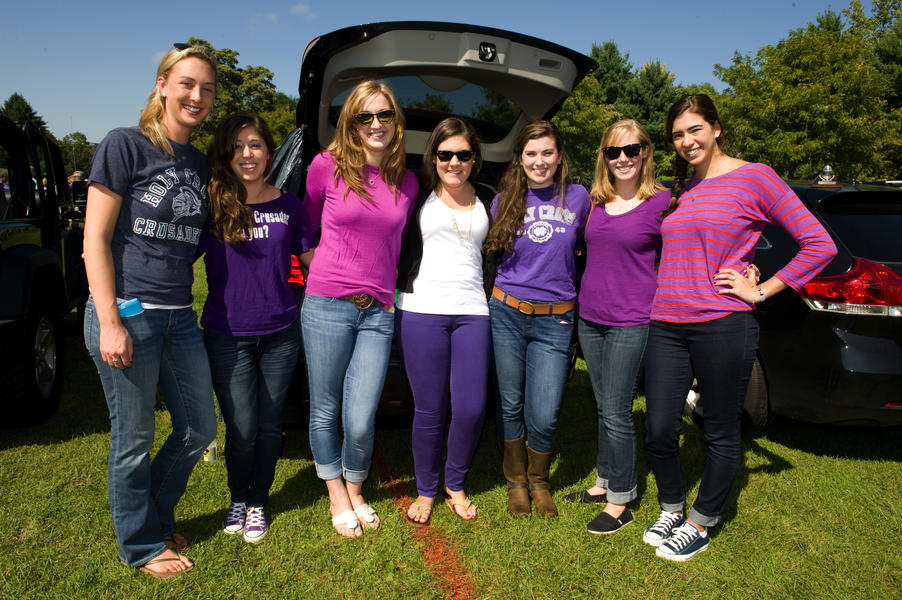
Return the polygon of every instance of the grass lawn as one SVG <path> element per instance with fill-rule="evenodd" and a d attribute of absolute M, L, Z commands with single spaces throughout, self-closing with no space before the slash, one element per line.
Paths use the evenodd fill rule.
<path fill-rule="evenodd" d="M 228 499 L 224 460 L 199 464 L 177 509 L 178 529 L 194 540 L 188 555 L 198 563 L 193 572 L 169 581 L 155 580 L 118 564 L 106 493 L 106 456 L 109 439 L 105 404 L 96 372 L 81 343 L 74 313 L 66 321 L 68 360 L 61 408 L 49 422 L 37 428 L 0 430 L 0 598 L 153 598 L 194 599 L 247 598 L 614 598 L 885 599 L 902 597 L 902 557 L 894 548 L 902 538 L 902 447 L 899 430 L 832 429 L 779 420 L 744 442 L 744 461 L 723 519 L 706 553 L 683 565 L 664 561 L 640 540 L 643 528 L 658 515 L 655 484 L 641 451 L 639 461 L 639 500 L 634 506 L 635 522 L 613 536 L 592 536 L 584 526 L 599 510 L 594 506 L 565 504 L 560 497 L 594 482 L 595 420 L 587 374 L 582 363 L 569 383 L 561 416 L 559 452 L 551 479 L 562 517 L 556 520 L 512 519 L 505 513 L 506 497 L 491 421 L 487 426 L 467 486 L 480 511 L 477 521 L 465 524 L 438 502 L 430 531 L 415 531 L 402 521 L 399 506 L 414 492 L 409 424 L 378 431 L 374 472 L 364 490 L 384 520 L 382 529 L 357 540 L 339 539 L 330 526 L 325 487 L 316 477 L 305 430 L 287 430 L 269 508 L 271 532 L 257 547 L 218 530 Z M 703 462 L 699 428 L 687 423 L 684 429 L 684 461 L 688 487 L 696 488 Z M 644 402 L 639 398 L 634 409 L 638 432 L 644 428 Z M 167 413 L 158 411 L 158 445 L 167 433 Z"/>

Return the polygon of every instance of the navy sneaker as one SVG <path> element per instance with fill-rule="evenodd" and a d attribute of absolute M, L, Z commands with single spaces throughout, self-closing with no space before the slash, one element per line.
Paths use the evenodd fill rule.
<path fill-rule="evenodd" d="M 607 502 L 607 497 L 606 493 L 594 495 L 589 493 L 588 491 L 582 490 L 582 491 L 566 494 L 563 498 L 565 501 L 577 503 L 603 503 Z"/>
<path fill-rule="evenodd" d="M 673 534 L 661 544 L 656 551 L 656 555 L 669 560 L 682 562 L 690 559 L 697 554 L 707 549 L 709 541 L 707 531 L 699 531 L 692 523 L 686 522 L 673 530 Z"/>
<path fill-rule="evenodd" d="M 607 513 L 603 512 L 593 519 L 587 526 L 587 530 L 593 534 L 612 534 L 633 521 L 633 515 L 629 509 L 625 508 L 622 514 L 618 517 L 614 517 Z"/>
<path fill-rule="evenodd" d="M 643 538 L 644 542 L 655 547 L 659 547 L 671 534 L 675 528 L 683 524 L 685 519 L 682 513 L 676 513 L 662 510 L 657 520 L 644 531 Z"/>

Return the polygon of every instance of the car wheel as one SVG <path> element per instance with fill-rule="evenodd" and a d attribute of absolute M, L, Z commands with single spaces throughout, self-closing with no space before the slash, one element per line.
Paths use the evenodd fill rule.
<path fill-rule="evenodd" d="M 767 387 L 766 379 L 762 368 L 760 362 L 756 359 L 752 369 L 743 409 L 743 415 L 748 425 L 754 428 L 760 428 L 765 426 L 770 420 L 770 416 Z"/>
<path fill-rule="evenodd" d="M 59 320 L 49 303 L 38 303 L 29 313 L 26 329 L 19 343 L 18 360 L 12 371 L 13 404 L 11 411 L 17 421 L 23 424 L 37 424 L 49 418 L 55 411 L 59 404 L 62 380 L 62 347 L 60 333 Z"/>

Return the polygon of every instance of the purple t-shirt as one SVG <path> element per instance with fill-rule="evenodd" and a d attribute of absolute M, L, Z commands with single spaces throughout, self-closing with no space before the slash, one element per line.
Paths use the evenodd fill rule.
<path fill-rule="evenodd" d="M 497 271 L 495 285 L 517 299 L 544 302 L 560 302 L 570 300 L 576 297 L 574 251 L 575 245 L 582 232 L 589 211 L 590 201 L 588 193 L 580 184 L 567 185 L 563 207 L 559 196 L 555 194 L 555 186 L 528 190 L 526 196 L 526 213 L 521 235 L 514 237 L 513 252 L 505 252 Z M 496 215 L 498 196 L 492 202 L 492 214 Z"/>
<path fill-rule="evenodd" d="M 263 203 L 250 205 L 255 224 L 251 232 L 251 239 L 242 243 L 230 244 L 220 240 L 205 230 L 201 238 L 200 250 L 206 252 L 204 257 L 209 291 L 200 322 L 205 329 L 222 335 L 241 336 L 263 335 L 284 329 L 298 319 L 300 306 L 298 294 L 287 281 L 290 269 L 290 254 L 298 255 L 312 248 L 312 231 L 306 214 L 298 197 L 284 192 L 279 198 Z"/>
<path fill-rule="evenodd" d="M 336 182 L 334 159 L 330 153 L 324 151 L 314 158 L 307 173 L 304 203 L 314 231 L 321 228 L 321 237 L 311 264 L 306 293 L 335 298 L 361 293 L 370 294 L 382 304 L 393 305 L 397 269 L 402 235 L 413 208 L 418 186 L 416 178 L 410 170 L 405 173 L 397 198 L 394 192 L 380 176 L 377 167 L 364 166 L 364 179 L 372 200 L 362 199 L 353 191 L 345 192 L 347 187 L 341 179 Z"/>
<path fill-rule="evenodd" d="M 619 326 L 633 326 L 647 324 L 657 284 L 655 263 L 661 249 L 661 230 L 662 214 L 669 204 L 671 195 L 670 190 L 663 190 L 650 197 L 628 212 L 616 215 L 609 215 L 602 204 L 594 207 L 585 232 L 587 259 L 579 294 L 579 316 L 585 320 L 604 325 Z"/>

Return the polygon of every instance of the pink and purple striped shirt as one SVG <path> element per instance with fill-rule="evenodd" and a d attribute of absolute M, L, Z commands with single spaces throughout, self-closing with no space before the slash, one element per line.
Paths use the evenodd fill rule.
<path fill-rule="evenodd" d="M 740 271 L 754 261 L 755 247 L 765 226 L 770 223 L 782 226 L 801 247 L 790 262 L 776 273 L 776 277 L 792 288 L 797 290 L 824 268 L 836 254 L 836 248 L 827 232 L 784 181 L 769 166 L 759 163 L 747 163 L 728 173 L 708 179 L 691 179 L 679 200 L 679 207 L 662 222 L 663 246 L 657 280 L 658 285 L 651 311 L 651 320 L 671 322 L 699 322 L 717 319 L 733 312 L 752 310 L 753 306 L 735 296 L 717 294 L 714 276 L 721 268 L 731 267 Z"/>

